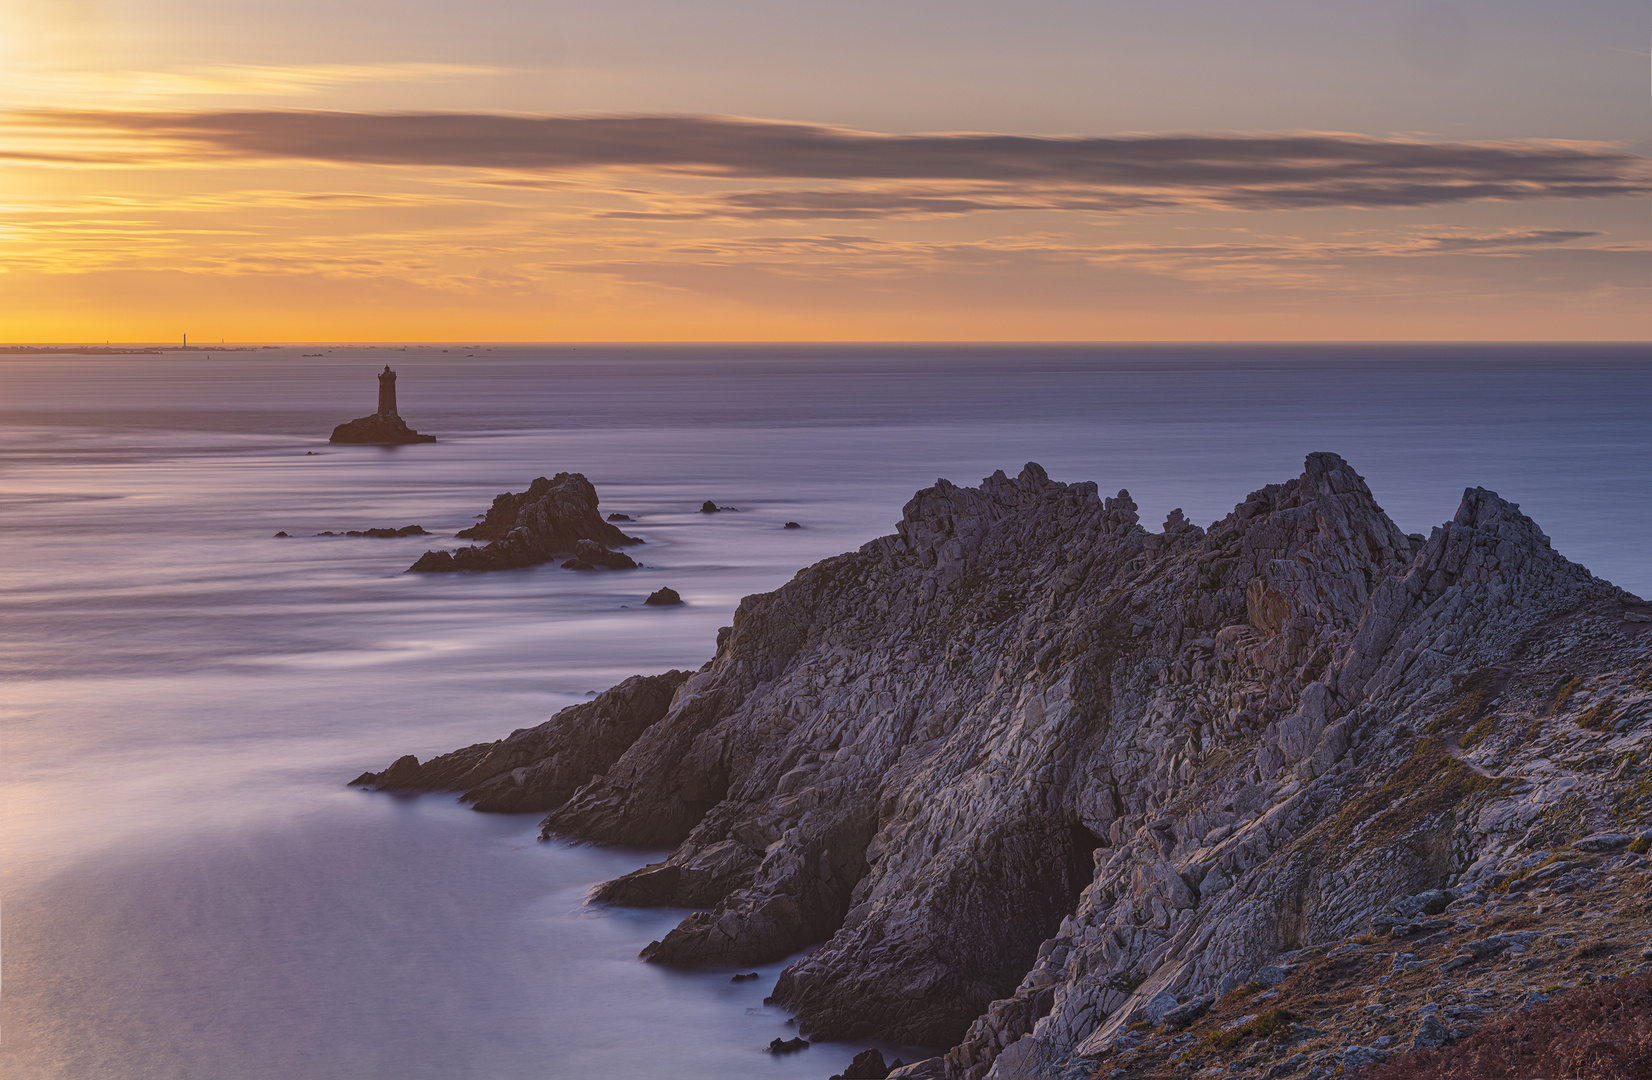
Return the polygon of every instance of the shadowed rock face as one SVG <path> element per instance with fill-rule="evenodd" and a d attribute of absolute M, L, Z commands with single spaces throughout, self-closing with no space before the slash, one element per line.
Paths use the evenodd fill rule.
<path fill-rule="evenodd" d="M 525 492 L 497 495 L 483 521 L 456 534 L 458 538 L 490 541 L 486 546 L 427 552 L 408 569 L 417 572 L 509 569 L 543 564 L 565 554 L 575 554 L 587 564 L 575 569 L 588 569 L 598 565 L 621 568 L 637 565 L 627 557 L 608 551 L 608 547 L 643 543 L 602 519 L 594 486 L 580 473 L 559 473 L 553 478 L 538 477 Z"/>
<path fill-rule="evenodd" d="M 444 790 L 462 792 L 461 798 L 480 810 L 507 813 L 546 811 L 559 805 L 584 783 L 608 769 L 645 729 L 664 716 L 676 688 L 689 676 L 689 672 L 671 671 L 659 676 L 633 676 L 589 701 L 564 709 L 543 725 L 517 731 L 497 742 L 480 743 L 440 756 L 422 764 L 409 755 L 379 774 L 365 774 L 351 783 L 381 790 Z"/>
<path fill-rule="evenodd" d="M 597 897 L 613 903 L 701 908 L 644 954 L 659 963 L 753 964 L 825 941 L 783 974 L 774 993 L 813 1038 L 876 1036 L 953 1048 L 944 1062 L 948 1077 L 1036 1077 L 1100 1055 L 1145 1008 L 1192 1002 L 1298 946 L 1351 931 L 1391 898 L 1434 886 L 1516 842 L 1487 825 L 1508 789 L 1464 758 L 1452 732 L 1493 715 L 1543 665 L 1605 671 L 1635 646 L 1619 627 L 1627 595 L 1559 556 L 1519 508 L 1480 488 L 1467 491 L 1456 518 L 1426 539 L 1400 534 L 1358 475 L 1334 454 L 1313 454 L 1300 478 L 1256 491 L 1207 533 L 1174 511 L 1159 534 L 1142 529 L 1128 493 L 1100 499 L 1094 484 L 1056 484 L 1037 465 L 963 489 L 942 480 L 908 502 L 897 533 L 806 569 L 780 590 L 744 599 L 712 662 L 680 683 L 656 720 L 604 727 L 604 756 L 635 730 L 623 752 L 551 807 L 543 832 L 609 843 L 676 847 L 669 859 L 606 884 Z M 511 768 L 558 768 L 577 727 L 568 710 L 552 721 L 564 735 L 517 749 L 546 756 Z M 1597 651 L 1533 660 L 1533 648 L 1587 637 L 1600 624 Z M 463 779 L 422 785 L 456 789 L 480 782 L 474 765 Z M 448 754 L 480 760 L 506 743 Z"/>

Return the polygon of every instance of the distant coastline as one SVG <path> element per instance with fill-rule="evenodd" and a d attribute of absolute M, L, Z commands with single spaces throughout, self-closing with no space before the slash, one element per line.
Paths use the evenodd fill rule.
<path fill-rule="evenodd" d="M 160 355 L 177 352 L 243 352 L 258 351 L 259 347 L 233 347 L 221 346 L 212 348 L 196 346 L 142 347 L 85 346 L 14 346 L 0 346 L 0 355 Z"/>

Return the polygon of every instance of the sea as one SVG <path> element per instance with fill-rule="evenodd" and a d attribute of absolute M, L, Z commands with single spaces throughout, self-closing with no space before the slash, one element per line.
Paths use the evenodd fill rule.
<path fill-rule="evenodd" d="M 345 786 L 406 753 L 428 756 L 532 725 L 630 675 L 703 665 L 741 596 L 781 587 L 798 569 L 892 531 L 906 499 L 941 476 L 964 485 L 1036 460 L 1056 479 L 1129 490 L 1152 529 L 1175 507 L 1206 525 L 1261 486 L 1298 476 L 1307 452 L 1341 453 L 1406 532 L 1449 521 L 1466 486 L 1486 486 L 1521 504 L 1566 555 L 1630 591 L 1652 596 L 1652 349 L 1644 345 L 1096 346 L 318 345 L 90 357 L 0 355 L 0 1074 L 11 1080 L 642 1080 L 826 1079 L 867 1044 L 820 1044 L 785 1058 L 764 1050 L 795 1033 L 784 1010 L 764 1004 L 784 960 L 737 984 L 732 970 L 672 971 L 636 959 L 685 913 L 593 906 L 588 890 L 664 854 L 536 840 L 537 816 L 477 814 L 447 795 L 393 796 Z M 485 512 L 494 496 L 563 470 L 584 473 L 642 544 L 639 570 L 579 572 L 553 566 L 482 574 L 406 574 L 407 566 Z M 375 410 L 378 371 L 396 369 L 401 414 L 438 443 L 394 448 L 329 445 L 332 426 Z M 392 539 L 316 535 L 412 524 L 435 534 Z M 684 596 L 681 608 L 645 608 L 643 598 L 665 585 Z M 877 1046 L 908 1061 L 941 1048 Z"/>

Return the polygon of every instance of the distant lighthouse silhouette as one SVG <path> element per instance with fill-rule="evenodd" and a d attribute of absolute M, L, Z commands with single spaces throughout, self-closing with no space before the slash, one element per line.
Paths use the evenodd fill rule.
<path fill-rule="evenodd" d="M 377 414 L 382 417 L 399 418 L 396 399 L 396 373 L 386 365 L 383 372 L 378 375 L 379 389 Z"/>

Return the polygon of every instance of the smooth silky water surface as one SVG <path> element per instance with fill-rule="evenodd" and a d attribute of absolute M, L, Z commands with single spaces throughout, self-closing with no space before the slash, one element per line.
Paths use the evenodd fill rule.
<path fill-rule="evenodd" d="M 268 350 L 141 357 L 0 359 L 0 688 L 4 934 L 0 1072 L 10 1080 L 61 1078 L 411 1079 L 827 1077 L 864 1044 L 819 1045 L 787 1059 L 762 1053 L 771 1038 L 792 1036 L 783 1011 L 761 1005 L 783 963 L 764 965 L 760 981 L 732 985 L 729 971 L 674 973 L 634 958 L 683 914 L 588 907 L 585 891 L 660 854 L 535 841 L 537 817 L 477 815 L 446 796 L 401 798 L 345 788 L 347 779 L 410 751 L 424 757 L 533 724 L 630 674 L 702 665 L 741 595 L 779 587 L 799 568 L 889 532 L 910 494 L 941 476 L 966 484 L 1035 459 L 1056 479 L 1130 489 L 1151 529 L 1175 506 L 1207 525 L 1260 485 L 1294 478 L 1311 450 L 1345 455 L 1404 529 L 1421 532 L 1451 517 L 1464 485 L 1485 485 L 1522 504 L 1565 554 L 1634 592 L 1652 594 L 1652 351 L 1639 347 L 1093 348 L 1033 347 L 437 347 Z M 482 575 L 410 575 L 401 571 L 484 510 L 495 494 L 561 470 L 585 472 L 608 510 L 633 514 L 642 571 L 581 573 L 549 567 Z M 372 410 L 383 363 L 398 370 L 401 414 L 440 443 L 392 449 L 327 445 L 331 426 Z M 316 538 L 314 533 L 418 523 L 438 535 L 400 539 Z M 685 596 L 684 608 L 645 609 L 643 597 L 667 584 Z M 698 514 L 706 498 L 737 510 Z"/>

